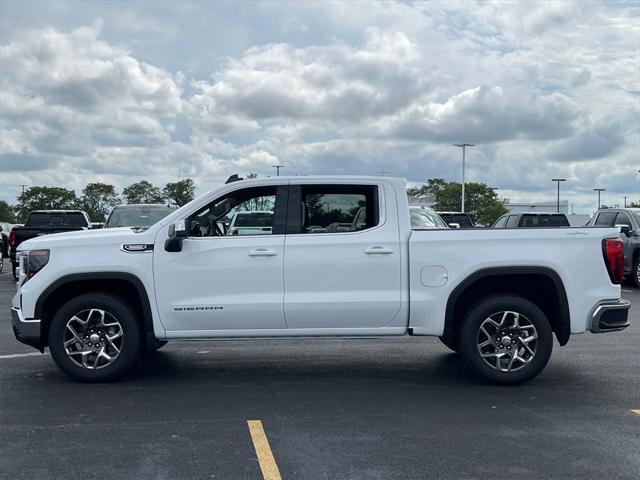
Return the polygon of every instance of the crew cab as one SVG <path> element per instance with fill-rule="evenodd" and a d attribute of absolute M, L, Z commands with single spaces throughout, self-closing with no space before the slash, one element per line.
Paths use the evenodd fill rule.
<path fill-rule="evenodd" d="M 617 228 L 516 229 L 512 230 L 428 228 L 413 229 L 404 180 L 385 177 L 308 177 L 278 177 L 233 182 L 194 200 L 147 229 L 117 228 L 40 237 L 25 242 L 19 247 L 20 276 L 12 307 L 12 323 L 17 339 L 42 351 L 47 345 L 55 363 L 72 378 L 85 381 L 113 380 L 126 372 L 141 352 L 151 352 L 173 339 L 252 338 L 437 336 L 450 348 L 458 352 L 478 377 L 500 384 L 516 384 L 534 378 L 548 363 L 555 339 L 564 346 L 572 334 L 611 332 L 627 328 L 629 303 L 620 298 L 623 269 L 622 242 Z M 256 207 L 273 213 L 270 234 L 227 236 L 218 223 L 240 211 L 249 211 Z M 350 225 L 348 230 L 327 231 L 332 224 Z"/>
<path fill-rule="evenodd" d="M 55 233 L 91 229 L 91 222 L 86 212 L 78 210 L 34 210 L 29 214 L 25 223 L 23 226 L 14 226 L 11 231 L 9 239 L 10 253 L 10 258 L 12 265 L 12 271 L 15 279 L 17 280 L 17 268 L 18 262 L 16 256 L 16 252 L 18 247 L 22 242 L 32 238 Z"/>

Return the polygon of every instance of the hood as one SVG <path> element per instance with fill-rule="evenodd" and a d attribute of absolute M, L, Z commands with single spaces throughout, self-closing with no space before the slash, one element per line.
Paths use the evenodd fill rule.
<path fill-rule="evenodd" d="M 128 227 L 115 228 L 90 230 L 83 230 L 45 235 L 27 240 L 21 243 L 18 248 L 18 251 L 39 249 L 49 249 L 59 247 L 71 247 L 75 245 L 81 246 L 92 245 L 112 245 L 122 243 L 152 243 L 155 237 L 155 230 L 137 231 Z"/>

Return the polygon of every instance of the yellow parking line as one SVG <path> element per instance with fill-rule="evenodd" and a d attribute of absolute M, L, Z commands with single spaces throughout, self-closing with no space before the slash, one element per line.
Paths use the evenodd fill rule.
<path fill-rule="evenodd" d="M 265 434 L 261 420 L 248 420 L 247 422 L 258 459 L 264 480 L 281 480 L 281 476 Z"/>
<path fill-rule="evenodd" d="M 634 414 L 635 413 L 639 415 L 640 415 L 640 409 L 633 409 L 631 410 Z"/>

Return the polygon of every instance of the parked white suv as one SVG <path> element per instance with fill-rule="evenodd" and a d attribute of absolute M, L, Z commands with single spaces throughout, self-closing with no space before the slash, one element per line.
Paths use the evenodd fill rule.
<path fill-rule="evenodd" d="M 572 333 L 617 331 L 626 328 L 629 303 L 620 299 L 623 266 L 622 243 L 616 228 L 506 229 L 413 229 L 403 180 L 372 177 L 276 177 L 230 183 L 191 202 L 146 230 L 126 228 L 76 232 L 32 239 L 20 245 L 19 283 L 11 311 L 16 338 L 43 351 L 47 345 L 56 364 L 74 379 L 104 382 L 126 373 L 142 350 L 152 351 L 168 340 L 190 338 L 328 337 L 437 336 L 465 359 L 471 370 L 494 383 L 513 384 L 533 378 L 545 367 L 553 348 L 553 335 L 564 346 Z M 256 206 L 273 213 L 270 234 L 226 236 L 218 223 L 234 211 L 252 210 Z M 329 225 L 342 225 L 340 230 L 329 231 Z"/>

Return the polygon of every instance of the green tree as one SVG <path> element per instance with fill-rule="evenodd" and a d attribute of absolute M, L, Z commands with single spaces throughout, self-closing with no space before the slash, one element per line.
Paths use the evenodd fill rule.
<path fill-rule="evenodd" d="M 0 200 L 0 221 L 11 223 L 15 223 L 15 214 L 14 207 L 4 200 Z"/>
<path fill-rule="evenodd" d="M 88 183 L 83 190 L 83 194 L 79 201 L 80 208 L 87 212 L 92 221 L 102 221 L 104 217 L 109 211 L 112 208 L 121 202 L 113 185 L 97 183 Z"/>
<path fill-rule="evenodd" d="M 160 188 L 156 187 L 148 181 L 144 180 L 128 186 L 123 189 L 123 194 L 128 204 L 145 204 L 164 203 L 165 198 Z"/>
<path fill-rule="evenodd" d="M 491 224 L 500 216 L 507 212 L 502 200 L 498 196 L 493 188 L 483 183 L 465 183 L 465 210 L 475 222 L 482 224 Z M 435 200 L 434 208 L 439 211 L 460 211 L 461 207 L 461 184 L 456 182 L 448 182 L 438 177 L 427 180 L 426 184 L 422 186 L 420 190 L 423 194 L 432 195 Z"/>
<path fill-rule="evenodd" d="M 34 210 L 49 209 L 76 209 L 77 201 L 75 191 L 58 187 L 34 186 L 26 189 L 23 193 L 18 196 L 15 208 L 16 212 L 16 219 L 23 224 L 30 212 Z"/>
<path fill-rule="evenodd" d="M 179 206 L 182 206 L 194 199 L 195 185 L 192 179 L 186 178 L 188 179 L 181 180 L 177 182 L 171 182 L 167 183 L 163 190 L 165 197 L 169 199 Z"/>

